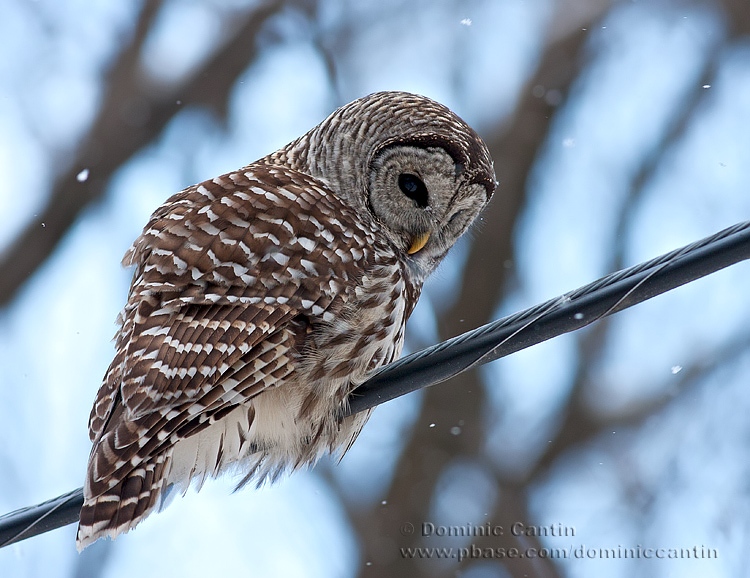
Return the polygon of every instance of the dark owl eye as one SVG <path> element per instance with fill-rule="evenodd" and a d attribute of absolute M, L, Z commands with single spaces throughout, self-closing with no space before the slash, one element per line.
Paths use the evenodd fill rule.
<path fill-rule="evenodd" d="M 418 207 L 423 208 L 428 207 L 428 194 L 427 187 L 421 179 L 415 175 L 407 173 L 401 173 L 398 178 L 398 185 L 401 191 L 408 197 L 416 202 Z"/>

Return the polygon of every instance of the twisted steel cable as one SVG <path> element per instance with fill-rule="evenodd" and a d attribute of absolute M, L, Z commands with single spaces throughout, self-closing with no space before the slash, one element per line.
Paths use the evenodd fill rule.
<path fill-rule="evenodd" d="M 701 240 L 648 261 L 614 273 L 554 299 L 490 323 L 405 357 L 387 366 L 353 392 L 346 415 L 356 413 L 422 388 L 442 382 L 471 368 L 494 360 L 562 334 L 576 330 L 597 320 L 746 259 L 750 259 L 750 221 L 739 223 Z M 83 502 L 82 487 L 54 499 L 0 516 L 0 547 L 76 522 Z"/>

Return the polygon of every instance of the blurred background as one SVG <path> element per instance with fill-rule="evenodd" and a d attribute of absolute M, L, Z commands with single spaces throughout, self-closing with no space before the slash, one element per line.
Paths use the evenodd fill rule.
<path fill-rule="evenodd" d="M 186 186 L 240 167 L 298 137 L 340 105 L 375 90 L 396 89 L 422 93 L 449 106 L 479 131 L 492 150 L 500 186 L 487 212 L 429 282 L 407 329 L 407 350 L 414 351 L 750 218 L 750 7 L 746 0 L 381 0 L 374 2 L 335 0 L 0 0 L 0 513 L 46 500 L 82 485 L 89 448 L 86 419 L 113 350 L 111 336 L 131 278 L 119 261 L 159 203 Z M 736 577 L 750 574 L 750 298 L 750 266 L 744 262 L 600 322 L 381 407 L 340 465 L 328 460 L 264 489 L 231 493 L 236 479 L 210 482 L 115 541 L 100 541 L 78 556 L 70 526 L 0 550 L 0 575 L 81 577 L 182 576 L 397 577 Z M 479 548 L 484 554 L 463 560 L 409 558 L 411 547 Z M 425 526 L 502 526 L 502 536 L 423 536 Z M 636 548 L 673 549 L 676 559 L 624 557 Z M 546 557 L 496 558 L 510 549 L 546 548 Z M 544 526 L 568 535 L 536 535 Z"/>

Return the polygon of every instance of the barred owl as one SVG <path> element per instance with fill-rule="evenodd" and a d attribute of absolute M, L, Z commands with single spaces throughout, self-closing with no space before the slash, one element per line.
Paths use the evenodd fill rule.
<path fill-rule="evenodd" d="M 118 319 L 115 356 L 100 387 L 89 421 L 91 449 L 76 544 L 80 550 L 103 536 L 113 537 L 132 528 L 173 493 L 229 470 L 258 484 L 316 461 L 325 452 L 344 455 L 369 417 L 369 411 L 341 418 L 349 393 L 376 369 L 400 356 L 405 324 L 417 301 L 423 282 L 488 202 L 496 186 L 492 162 L 485 144 L 473 130 L 447 108 L 425 97 L 401 92 L 383 92 L 361 98 L 335 111 L 319 125 L 282 149 L 243 168 L 183 190 L 159 207 L 125 256 L 122 263 L 135 269 L 128 300 Z"/>

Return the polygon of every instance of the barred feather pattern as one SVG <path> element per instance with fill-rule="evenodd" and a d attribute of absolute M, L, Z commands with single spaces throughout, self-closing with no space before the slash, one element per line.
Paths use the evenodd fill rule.
<path fill-rule="evenodd" d="M 312 464 L 325 452 L 342 454 L 352 445 L 370 412 L 340 419 L 349 393 L 374 370 L 400 356 L 406 323 L 426 277 L 486 203 L 495 188 L 494 173 L 482 140 L 445 107 L 418 95 L 379 92 L 338 110 L 315 129 L 276 153 L 231 173 L 210 180 L 173 195 L 153 215 L 122 261 L 135 269 L 128 300 L 118 319 L 116 354 L 103 380 L 88 423 L 92 445 L 77 538 L 80 550 L 102 536 L 114 537 L 132 528 L 174 492 L 233 469 L 241 478 L 240 484 L 276 479 L 281 473 Z M 378 176 L 405 163 L 437 189 L 428 216 L 421 200 L 415 201 L 394 187 L 380 199 Z M 427 227 L 431 240 L 411 256 L 414 239 L 423 239 Z M 431 180 L 427 178 L 434 164 L 439 174 Z"/>

